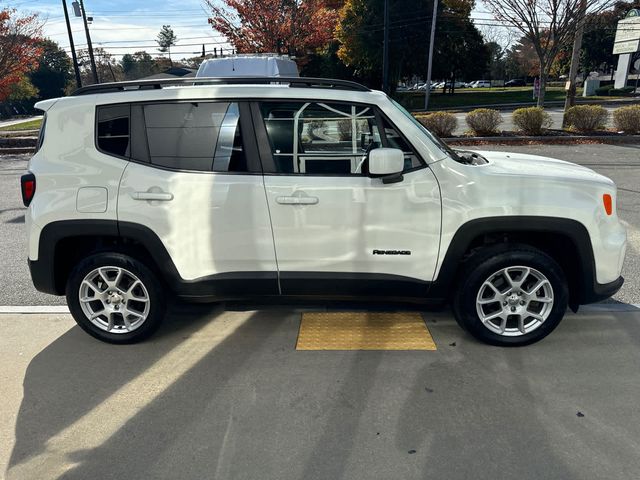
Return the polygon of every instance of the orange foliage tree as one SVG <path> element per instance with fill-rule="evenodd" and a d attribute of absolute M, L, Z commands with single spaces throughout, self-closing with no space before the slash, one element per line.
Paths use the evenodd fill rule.
<path fill-rule="evenodd" d="M 206 0 L 206 4 L 212 12 L 209 21 L 213 28 L 223 34 L 239 53 L 287 53 L 291 55 L 303 55 L 324 46 L 333 38 L 333 34 L 338 17 L 337 11 L 327 6 L 326 0 L 224 0 L 220 1 Z"/>
<path fill-rule="evenodd" d="M 17 16 L 15 9 L 6 9 L 0 10 L 0 101 L 6 100 L 13 86 L 19 83 L 25 74 L 37 68 L 42 49 L 39 45 L 42 25 L 36 15 Z"/>

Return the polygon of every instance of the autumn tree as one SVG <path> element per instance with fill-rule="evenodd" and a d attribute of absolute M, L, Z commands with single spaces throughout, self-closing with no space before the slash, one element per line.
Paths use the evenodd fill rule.
<path fill-rule="evenodd" d="M 273 53 L 303 56 L 309 52 L 325 46 L 332 38 L 338 15 L 335 9 L 327 7 L 325 0 L 224 0 L 220 2 L 212 0 L 204 0 L 211 12 L 209 22 L 213 28 L 225 36 L 238 53 Z"/>
<path fill-rule="evenodd" d="M 484 5 L 494 16 L 498 20 L 518 30 L 532 45 L 539 63 L 540 90 L 537 105 L 544 106 L 546 83 L 553 63 L 558 53 L 563 47 L 572 43 L 577 24 L 581 19 L 583 10 L 579 8 L 577 0 L 483 0 Z M 591 13 L 601 11 L 611 4 L 613 0 L 584 0 L 585 11 Z"/>
<path fill-rule="evenodd" d="M 12 86 L 21 82 L 26 74 L 38 66 L 38 58 L 42 51 L 38 44 L 42 25 L 36 15 L 18 15 L 15 9 L 2 9 L 0 13 L 0 101 L 6 100 L 12 90 Z"/>

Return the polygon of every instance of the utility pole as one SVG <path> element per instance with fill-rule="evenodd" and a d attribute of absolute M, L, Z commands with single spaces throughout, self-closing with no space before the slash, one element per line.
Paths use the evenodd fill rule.
<path fill-rule="evenodd" d="M 70 23 L 66 2 L 66 0 L 62 0 L 63 9 L 67 28 L 69 39 L 74 70 L 76 81 L 77 87 L 81 89 L 82 85 L 81 79 L 74 43 Z"/>
<path fill-rule="evenodd" d="M 385 93 L 389 93 L 389 25 L 389 0 L 384 0 L 384 28 L 383 51 L 383 90 Z"/>
<path fill-rule="evenodd" d="M 568 83 L 569 83 L 566 94 L 562 127 L 567 127 L 567 113 L 568 109 L 575 105 L 576 87 L 576 79 L 578 71 L 580 57 L 580 53 L 582 46 L 583 35 L 587 4 L 586 0 L 580 0 L 578 18 L 574 40 L 569 74 Z M 583 82 L 587 79 L 585 78 Z"/>
<path fill-rule="evenodd" d="M 428 58 L 428 62 L 427 77 L 425 87 L 425 112 L 428 108 L 430 93 L 431 82 L 433 53 L 434 45 L 436 24 L 438 4 L 438 0 L 434 0 L 430 36 L 430 40 Z"/>
<path fill-rule="evenodd" d="M 85 9 L 84 5 L 83 0 L 79 0 L 80 12 L 83 19 L 84 26 L 86 35 L 89 57 L 94 80 L 95 84 L 100 83 L 99 80 L 96 66 L 94 56 L 93 48 L 87 21 Z"/>

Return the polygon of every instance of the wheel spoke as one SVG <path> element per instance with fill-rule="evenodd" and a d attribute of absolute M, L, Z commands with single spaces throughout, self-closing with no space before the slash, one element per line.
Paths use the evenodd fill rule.
<path fill-rule="evenodd" d="M 521 333 L 523 334 L 527 333 L 525 331 L 525 327 L 524 323 L 525 317 L 524 315 L 519 315 L 518 318 L 518 328 Z"/>
<path fill-rule="evenodd" d="M 500 333 L 503 334 L 505 332 L 507 324 L 507 319 L 508 317 L 506 315 L 501 317 L 500 329 Z"/>
<path fill-rule="evenodd" d="M 504 314 L 505 313 L 501 310 L 499 311 L 494 313 L 486 316 L 483 316 L 482 321 L 484 323 L 486 323 L 497 318 L 503 318 Z"/>
<path fill-rule="evenodd" d="M 528 311 L 527 314 L 531 317 L 542 322 L 544 321 L 544 317 L 542 315 Z"/>
<path fill-rule="evenodd" d="M 520 290 L 523 284 L 529 276 L 531 269 L 527 267 L 522 268 L 518 267 L 519 268 L 509 268 L 505 269 L 505 275 L 513 291 L 514 290 Z M 513 279 L 510 274 L 510 270 L 520 271 L 524 271 L 524 272 L 518 281 Z"/>
<path fill-rule="evenodd" d="M 123 269 L 119 268 L 117 272 L 118 272 L 115 279 L 113 283 L 114 288 L 118 288 L 118 285 L 122 278 L 123 274 Z"/>
<path fill-rule="evenodd" d="M 553 302 L 553 298 L 547 297 L 533 297 L 532 296 L 531 301 L 533 301 L 541 303 L 551 303 Z"/>
<path fill-rule="evenodd" d="M 481 290 L 481 292 L 484 287 L 489 287 L 494 293 L 494 298 L 502 295 L 502 292 L 499 291 L 497 287 L 495 287 L 491 281 L 486 281 L 483 285 Z"/>
<path fill-rule="evenodd" d="M 530 296 L 535 295 L 536 292 L 543 286 L 550 283 L 545 279 L 539 279 L 537 283 L 528 291 L 525 291 L 526 294 Z"/>
<path fill-rule="evenodd" d="M 495 303 L 499 303 L 502 301 L 498 298 L 494 297 L 493 298 L 487 299 L 482 299 L 478 301 L 478 304 L 483 305 L 485 305 Z"/>
<path fill-rule="evenodd" d="M 112 282 L 108 279 L 108 277 L 105 272 L 108 269 L 104 268 L 99 268 L 98 271 L 98 273 L 103 282 L 109 287 L 112 286 Z"/>

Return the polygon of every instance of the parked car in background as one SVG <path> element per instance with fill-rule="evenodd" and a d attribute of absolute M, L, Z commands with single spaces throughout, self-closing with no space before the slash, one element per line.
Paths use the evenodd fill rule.
<path fill-rule="evenodd" d="M 512 79 L 506 82 L 505 83 L 505 87 L 515 87 L 526 86 L 526 82 L 522 79 Z"/>
<path fill-rule="evenodd" d="M 470 84 L 471 88 L 487 88 L 491 87 L 491 81 L 487 80 L 476 80 Z"/>

